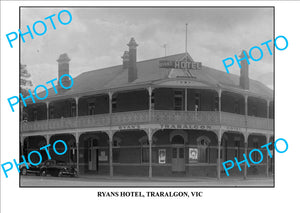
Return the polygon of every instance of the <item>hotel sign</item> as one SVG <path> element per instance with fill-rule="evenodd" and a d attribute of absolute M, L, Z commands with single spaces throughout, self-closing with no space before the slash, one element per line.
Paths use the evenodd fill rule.
<path fill-rule="evenodd" d="M 197 62 L 183 61 L 176 61 L 160 60 L 159 63 L 159 67 L 162 68 L 166 68 L 183 69 L 187 69 L 200 70 L 202 65 L 201 62 Z"/>
<path fill-rule="evenodd" d="M 198 125 L 182 124 L 161 124 L 161 129 L 190 129 L 201 130 L 199 129 L 211 130 L 212 128 L 212 126 L 208 125 Z"/>

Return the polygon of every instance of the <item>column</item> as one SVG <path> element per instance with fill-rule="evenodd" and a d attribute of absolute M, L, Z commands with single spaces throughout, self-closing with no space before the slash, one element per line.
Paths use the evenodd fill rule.
<path fill-rule="evenodd" d="M 49 103 L 47 100 L 46 105 L 46 112 L 47 110 L 46 115 L 46 120 L 49 120 Z"/>
<path fill-rule="evenodd" d="M 110 177 L 114 176 L 113 175 L 113 149 L 112 151 L 113 145 L 113 136 L 112 132 L 110 132 L 109 139 L 109 165 Z"/>
<path fill-rule="evenodd" d="M 46 134 L 46 138 L 47 146 L 50 142 L 49 140 L 50 138 L 49 134 Z"/>
<path fill-rule="evenodd" d="M 266 150 L 266 176 L 269 177 L 269 170 L 268 172 L 269 164 L 269 155 Z M 269 135 L 267 135 L 269 134 L 265 135 L 266 139 L 266 142 L 269 143 L 270 142 L 269 139 Z"/>
<path fill-rule="evenodd" d="M 151 108 L 152 94 L 152 88 L 150 87 L 148 88 L 149 100 L 149 109 L 148 116 L 149 124 L 151 121 L 151 113 L 152 109 Z"/>
<path fill-rule="evenodd" d="M 113 93 L 112 92 L 108 92 L 109 98 L 109 108 L 110 122 L 110 128 L 112 124 L 112 99 Z"/>
<path fill-rule="evenodd" d="M 79 150 L 80 152 L 79 143 L 79 133 L 77 130 L 75 134 L 76 142 L 77 154 L 76 158 L 76 162 L 77 174 L 79 175 L 80 172 L 79 167 Z M 77 105 L 76 103 L 76 107 L 77 109 Z"/>
<path fill-rule="evenodd" d="M 153 139 L 149 140 L 149 178 L 152 178 L 152 140 Z"/>
<path fill-rule="evenodd" d="M 267 100 L 267 118 L 270 118 L 270 114 L 269 110 L 270 100 Z M 268 142 L 268 139 L 267 140 Z"/>
<path fill-rule="evenodd" d="M 222 125 L 221 120 L 221 93 L 222 93 L 221 89 L 219 89 L 218 94 L 218 105 L 220 125 L 218 140 L 218 151 L 217 168 L 217 179 L 220 180 L 221 178 L 221 150 L 222 134 L 221 129 Z"/>
<path fill-rule="evenodd" d="M 46 115 L 46 120 L 48 129 L 49 131 L 49 118 L 50 120 L 49 111 L 49 103 L 47 100 L 46 105 L 46 112 L 47 110 Z M 47 144 L 49 144 L 48 141 Z"/>
<path fill-rule="evenodd" d="M 187 111 L 187 88 L 185 88 L 185 111 Z M 200 102 L 200 104 L 201 104 L 201 103 Z M 200 107 L 200 106 L 199 105 L 199 107 Z"/>
<path fill-rule="evenodd" d="M 112 123 L 112 98 L 113 94 L 111 91 L 108 93 L 109 97 L 109 109 L 110 121 L 109 126 L 110 124 L 109 137 L 109 172 L 111 178 L 113 175 L 113 133 L 111 129 Z"/>
<path fill-rule="evenodd" d="M 23 155 L 24 155 L 24 151 L 23 153 L 24 147 L 24 137 L 22 136 L 22 132 L 20 135 L 20 149 L 21 147 L 20 154 L 20 158 L 22 154 Z"/>
<path fill-rule="evenodd" d="M 245 137 L 244 150 L 245 155 L 248 156 L 247 152 L 248 150 L 247 151 L 248 143 L 248 134 L 245 134 Z M 244 166 L 244 179 L 247 179 L 247 164 L 245 161 Z"/>
<path fill-rule="evenodd" d="M 78 114 L 79 109 L 78 102 L 79 98 L 77 97 L 75 97 L 76 107 L 76 117 L 78 117 L 79 113 Z"/>
<path fill-rule="evenodd" d="M 246 94 L 245 99 L 245 116 L 248 116 L 248 97 Z M 247 118 L 246 121 L 247 123 Z"/>
<path fill-rule="evenodd" d="M 221 176 L 221 157 L 220 159 L 221 152 L 221 138 L 219 138 L 218 143 L 218 152 L 217 167 L 217 179 L 220 180 Z"/>
<path fill-rule="evenodd" d="M 150 128 L 148 130 L 148 134 L 149 150 L 149 178 L 152 178 L 152 141 L 153 143 L 152 138 L 152 132 Z"/>
<path fill-rule="evenodd" d="M 24 118 L 23 113 L 23 104 L 20 103 L 20 122 L 23 122 Z"/>

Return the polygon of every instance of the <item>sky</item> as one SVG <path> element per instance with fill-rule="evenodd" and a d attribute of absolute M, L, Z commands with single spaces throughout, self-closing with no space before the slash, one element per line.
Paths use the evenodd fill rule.
<path fill-rule="evenodd" d="M 263 58 L 257 62 L 250 60 L 249 71 L 250 78 L 261 81 L 272 88 L 273 80 L 273 57 L 269 53 L 266 46 L 260 44 L 273 38 L 273 8 L 267 8 L 148 8 L 95 8 L 21 8 L 21 31 L 25 33 L 27 24 L 32 29 L 33 24 L 37 21 L 43 20 L 47 26 L 47 32 L 41 36 L 33 35 L 35 39 L 31 39 L 29 35 L 24 35 L 25 43 L 21 42 L 21 63 L 26 65 L 31 75 L 33 87 L 58 77 L 58 66 L 56 61 L 60 54 L 67 53 L 70 59 L 70 73 L 74 78 L 81 73 L 93 70 L 122 64 L 121 56 L 128 48 L 127 44 L 132 36 L 139 45 L 137 51 L 137 61 L 161 57 L 165 55 L 164 43 L 167 48 L 167 56 L 185 52 L 185 27 L 188 22 L 187 49 L 194 61 L 200 62 L 204 65 L 226 72 L 222 60 L 230 57 L 234 58 L 235 53 L 238 57 L 243 49 L 249 51 L 252 46 L 259 46 L 263 51 Z M 57 18 L 58 13 L 64 9 L 68 10 L 72 16 L 72 21 L 66 25 L 60 24 Z M 229 68 L 229 73 L 240 75 L 240 70 L 236 61 L 234 65 Z M 53 19 L 56 29 L 54 30 L 49 20 L 43 19 L 56 13 Z M 62 13 L 61 18 L 64 23 L 70 19 L 66 13 Z M 259 58 L 260 54 L 258 50 L 253 50 L 253 58 Z M 41 24 L 36 24 L 36 31 L 40 32 L 44 30 Z M 273 46 L 271 42 L 270 46 L 273 51 Z"/>

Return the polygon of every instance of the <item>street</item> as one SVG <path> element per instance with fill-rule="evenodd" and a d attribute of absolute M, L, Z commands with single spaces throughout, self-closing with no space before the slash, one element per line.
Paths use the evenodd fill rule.
<path fill-rule="evenodd" d="M 224 178 L 220 180 L 215 179 L 211 178 L 184 178 L 186 179 L 175 177 L 177 178 L 171 177 L 155 177 L 151 179 L 144 177 L 124 177 L 118 176 L 114 177 L 89 175 L 91 176 L 83 176 L 75 178 L 69 177 L 53 177 L 49 176 L 45 177 L 37 176 L 20 176 L 20 186 L 32 187 L 38 187 L 36 186 L 45 187 L 79 187 L 83 186 L 90 187 L 133 187 L 216 187 L 245 187 L 249 186 L 258 187 L 272 187 L 274 182 L 272 178 L 261 177 L 261 178 L 249 178 L 245 180 L 241 178 Z"/>

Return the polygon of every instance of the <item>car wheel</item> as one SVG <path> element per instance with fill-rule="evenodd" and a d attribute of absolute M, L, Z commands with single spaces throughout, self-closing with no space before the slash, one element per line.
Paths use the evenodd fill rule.
<path fill-rule="evenodd" d="M 26 168 L 22 168 L 21 173 L 23 175 L 27 175 L 27 169 Z"/>
<path fill-rule="evenodd" d="M 46 176 L 46 172 L 47 171 L 43 170 L 40 172 L 40 176 Z"/>

